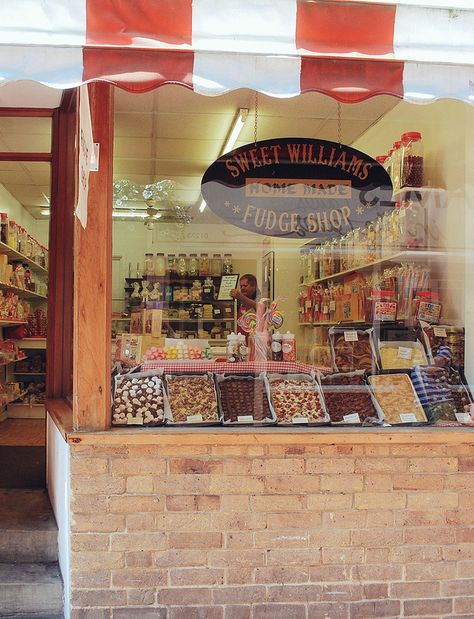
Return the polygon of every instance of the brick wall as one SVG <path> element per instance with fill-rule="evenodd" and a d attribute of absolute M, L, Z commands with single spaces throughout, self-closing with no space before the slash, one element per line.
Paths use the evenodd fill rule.
<path fill-rule="evenodd" d="M 474 445 L 407 444 L 393 445 L 304 445 L 300 436 L 294 446 L 241 444 L 238 436 L 232 445 L 163 445 L 89 446 L 71 445 L 72 577 L 72 619 L 338 619 L 418 617 L 474 617 Z"/>

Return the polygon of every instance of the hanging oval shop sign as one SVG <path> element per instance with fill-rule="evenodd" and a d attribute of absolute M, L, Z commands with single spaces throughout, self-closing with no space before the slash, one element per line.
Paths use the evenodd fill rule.
<path fill-rule="evenodd" d="M 325 140 L 294 138 L 279 138 L 245 145 L 223 155 L 208 168 L 203 177 L 201 189 L 203 198 L 212 211 L 226 221 L 249 231 L 269 236 L 296 238 L 307 237 L 323 239 L 342 235 L 354 228 L 362 226 L 393 208 L 391 179 L 385 169 L 375 160 L 354 148 Z"/>

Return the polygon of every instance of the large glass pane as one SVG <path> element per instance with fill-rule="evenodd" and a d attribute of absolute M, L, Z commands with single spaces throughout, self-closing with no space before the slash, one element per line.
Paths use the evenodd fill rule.
<path fill-rule="evenodd" d="M 130 95 L 117 90 L 114 173 L 113 318 L 114 359 L 126 366 L 168 373 L 171 414 L 160 398 L 161 376 L 148 395 L 127 399 L 119 378 L 113 411 L 114 424 L 159 424 L 165 420 L 246 423 L 261 421 L 287 423 L 382 424 L 470 423 L 471 396 L 464 373 L 470 378 L 471 310 L 469 275 L 471 266 L 471 157 L 468 146 L 473 126 L 473 110 L 464 103 L 445 101 L 419 106 L 380 96 L 358 104 L 339 106 L 334 100 L 315 93 L 284 100 L 259 95 L 257 119 L 254 113 L 255 93 L 242 90 L 219 97 L 204 97 L 169 85 L 146 95 Z M 259 188 L 247 187 L 246 202 L 236 198 L 206 205 L 201 195 L 201 180 L 208 167 L 224 152 L 249 144 L 244 157 L 227 160 L 231 176 L 245 175 L 253 165 Z M 389 198 L 372 200 L 375 184 L 362 191 L 356 181 L 339 181 L 346 174 L 365 178 L 361 161 L 348 159 L 351 149 L 361 152 L 384 179 Z M 275 183 L 278 146 L 252 151 L 254 142 L 292 137 L 293 176 Z M 254 205 L 249 197 L 267 188 L 273 192 L 264 209 Z M 340 198 L 330 205 L 332 187 L 361 199 L 358 205 Z M 277 221 L 285 191 L 296 195 L 283 219 Z M 320 167 L 308 178 L 297 167 L 314 163 L 330 170 L 324 178 Z M 210 383 L 192 383 L 189 374 L 202 376 L 211 371 Z M 194 406 L 196 391 L 206 395 L 204 406 Z M 233 144 L 226 144 L 240 119 Z M 222 276 L 236 274 L 233 284 Z M 322 207 L 321 192 L 329 195 Z M 235 291 L 226 294 L 223 282 Z M 181 384 L 175 376 L 189 376 Z"/>

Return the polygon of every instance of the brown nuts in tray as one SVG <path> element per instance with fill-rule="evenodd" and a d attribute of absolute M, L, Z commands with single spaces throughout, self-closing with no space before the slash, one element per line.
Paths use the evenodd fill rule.
<path fill-rule="evenodd" d="M 364 421 L 367 417 L 377 417 L 377 413 L 374 406 L 369 389 L 364 380 L 363 376 L 358 374 L 336 374 L 323 377 L 321 381 L 322 389 L 328 413 L 332 423 L 349 423 L 353 422 L 357 423 L 357 415 L 360 422 Z M 354 416 L 347 419 L 349 415 Z"/>
<path fill-rule="evenodd" d="M 174 422 L 189 422 L 189 417 L 198 416 L 193 421 L 215 422 L 218 421 L 218 414 L 217 401 L 213 381 L 211 377 L 207 375 L 201 376 L 167 376 L 168 395 L 172 416 Z"/>

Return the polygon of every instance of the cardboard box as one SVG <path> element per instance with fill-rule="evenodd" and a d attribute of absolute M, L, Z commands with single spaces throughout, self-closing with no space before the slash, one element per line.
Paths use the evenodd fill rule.
<path fill-rule="evenodd" d="M 161 337 L 163 317 L 163 310 L 159 309 L 139 309 L 141 310 L 131 312 L 130 331 L 131 334 L 144 335 L 150 335 L 154 337 Z"/>
<path fill-rule="evenodd" d="M 161 347 L 164 346 L 165 339 L 162 337 L 154 337 L 149 335 L 127 334 L 123 334 L 121 340 L 121 362 L 128 365 L 139 365 L 146 351 L 153 346 Z"/>
<path fill-rule="evenodd" d="M 163 313 L 163 309 L 146 309 L 142 311 L 142 321 L 143 329 L 142 333 L 145 335 L 150 335 L 154 337 L 161 337 L 162 331 Z"/>
<path fill-rule="evenodd" d="M 143 327 L 142 310 L 131 311 L 130 330 L 130 334 L 136 334 L 143 335 Z"/>

